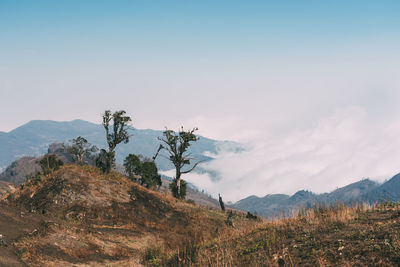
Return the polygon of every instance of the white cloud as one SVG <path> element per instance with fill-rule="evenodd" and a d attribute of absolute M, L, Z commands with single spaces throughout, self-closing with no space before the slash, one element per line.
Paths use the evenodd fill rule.
<path fill-rule="evenodd" d="M 399 158 L 400 144 L 400 123 L 391 123 L 382 124 L 371 123 L 365 110 L 360 107 L 349 107 L 337 110 L 333 115 L 315 122 L 309 129 L 292 132 L 283 136 L 275 136 L 259 134 L 257 138 L 247 144 L 248 150 L 239 154 L 228 152 L 222 152 L 214 157 L 217 159 L 202 166 L 208 170 L 217 171 L 221 174 L 221 180 L 214 182 L 205 174 L 188 174 L 184 178 L 215 196 L 220 192 L 225 199 L 235 201 L 253 194 L 261 196 L 273 193 L 283 193 L 292 194 L 298 190 L 305 189 L 320 193 L 330 191 L 366 177 L 382 181 L 400 172 Z"/>

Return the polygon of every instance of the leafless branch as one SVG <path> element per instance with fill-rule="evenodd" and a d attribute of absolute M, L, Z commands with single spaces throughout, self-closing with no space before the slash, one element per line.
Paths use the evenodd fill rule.
<path fill-rule="evenodd" d="M 203 161 L 200 161 L 194 164 L 192 168 L 186 171 L 180 172 L 183 174 L 189 173 L 189 172 L 193 171 L 196 166 L 201 163 L 205 161 L 206 160 L 201 160 Z"/>

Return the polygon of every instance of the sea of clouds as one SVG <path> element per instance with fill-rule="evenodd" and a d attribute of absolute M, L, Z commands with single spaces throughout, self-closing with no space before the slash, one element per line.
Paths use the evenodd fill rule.
<path fill-rule="evenodd" d="M 219 192 L 226 200 L 236 201 L 251 195 L 263 196 L 268 194 L 279 193 L 292 194 L 299 190 L 310 190 L 317 193 L 328 192 L 364 178 L 370 178 L 381 182 L 400 172 L 400 121 L 387 121 L 383 123 L 371 123 L 364 108 L 357 106 L 338 109 L 330 115 L 315 122 L 307 129 L 296 130 L 283 135 L 274 136 L 263 130 L 246 128 L 243 136 L 245 151 L 239 153 L 229 152 L 222 150 L 217 154 L 209 155 L 216 159 L 203 164 L 202 168 L 219 174 L 217 178 L 205 174 L 191 173 L 183 178 L 216 197 Z M 173 176 L 173 171 L 163 173 Z"/>

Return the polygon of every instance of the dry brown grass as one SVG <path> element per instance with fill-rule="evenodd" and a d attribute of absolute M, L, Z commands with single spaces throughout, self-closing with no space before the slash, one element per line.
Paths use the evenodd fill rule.
<path fill-rule="evenodd" d="M 204 266 L 279 266 L 279 263 L 291 266 L 397 266 L 400 262 L 399 237 L 400 239 L 399 205 L 373 207 L 365 205 L 358 205 L 351 207 L 338 205 L 333 207 L 320 207 L 300 212 L 300 215 L 290 218 L 278 219 L 244 227 L 238 230 L 224 233 L 211 242 L 203 243 L 199 250 L 199 254 L 196 265 Z"/>
<path fill-rule="evenodd" d="M 166 262 L 188 253 L 192 247 L 217 236 L 226 226 L 224 222 L 226 215 L 219 211 L 194 205 L 174 198 L 164 193 L 149 190 L 116 173 L 104 174 L 94 167 L 86 166 L 66 165 L 55 172 L 37 181 L 30 181 L 23 187 L 7 197 L 7 202 L 31 214 L 38 214 L 45 213 L 46 223 L 39 229 L 37 235 L 19 239 L 14 244 L 17 249 L 21 251 L 20 256 L 23 261 L 33 266 L 46 266 L 56 262 L 82 264 L 98 265 L 119 263 L 123 265 L 133 261 L 137 264 L 144 261 L 146 253 L 157 244 Z"/>
<path fill-rule="evenodd" d="M 104 175 L 95 167 L 68 165 L 39 181 L 34 181 L 8 196 L 6 202 L 14 207 L 18 216 L 20 211 L 45 218 L 33 234 L 29 234 L 15 240 L 13 244 L 21 259 L 30 266 L 139 266 L 276 266 L 283 261 L 286 266 L 337 266 L 372 265 L 389 266 L 400 264 L 400 218 L 399 205 L 388 204 L 373 207 L 362 205 L 351 207 L 340 205 L 329 207 L 320 206 L 309 210 L 296 211 L 293 217 L 270 220 L 247 220 L 244 213 L 234 211 L 233 226 L 226 225 L 227 214 L 215 209 L 194 205 L 174 198 L 164 193 L 148 190 L 116 173 Z"/>

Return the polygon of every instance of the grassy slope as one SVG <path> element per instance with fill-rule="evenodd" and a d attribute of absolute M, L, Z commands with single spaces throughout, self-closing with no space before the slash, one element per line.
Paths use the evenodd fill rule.
<path fill-rule="evenodd" d="M 179 201 L 166 194 L 145 189 L 117 173 L 103 175 L 95 167 L 68 165 L 39 181 L 31 180 L 14 192 L 4 196 L 0 206 L 0 215 L 4 215 L 6 209 L 15 211 L 9 215 L 10 220 L 19 219 L 14 225 L 15 238 L 5 229 L 3 233 L 9 243 L 14 245 L 7 247 L 17 253 L 21 261 L 31 266 L 67 266 L 71 264 L 80 265 L 136 266 L 148 262 L 156 263 L 157 261 L 174 265 L 174 262 L 179 262 L 177 252 L 179 248 L 188 248 L 216 236 L 227 228 L 224 222 L 226 215 L 220 211 L 193 205 L 183 201 Z M 21 211 L 34 217 L 37 222 L 34 229 L 22 227 L 27 223 L 20 215 Z"/>
<path fill-rule="evenodd" d="M 164 193 L 148 190 L 115 173 L 103 175 L 95 167 L 67 165 L 49 176 L 37 181 L 31 180 L 14 192 L 4 195 L 0 204 L 0 232 L 8 246 L 0 245 L 0 262 L 6 262 L 13 266 L 139 266 L 143 265 L 154 266 L 276 266 L 283 263 L 289 266 L 363 266 L 368 265 L 391 266 L 400 264 L 400 209 L 397 205 L 368 208 L 363 206 L 351 208 L 340 206 L 334 208 L 309 210 L 294 218 L 271 221 L 257 221 L 247 220 L 242 213 L 234 213 L 233 228 L 225 224 L 226 214 L 218 210 L 197 206 L 175 199 Z"/>
<path fill-rule="evenodd" d="M 361 206 L 351 208 L 342 206 L 327 209 L 323 208 L 308 211 L 303 215 L 288 219 L 284 219 L 262 223 L 256 226 L 239 229 L 236 233 L 220 237 L 211 242 L 205 244 L 201 247 L 198 260 L 200 265 L 223 266 L 279 266 L 279 264 L 287 266 L 400 266 L 400 208 L 397 204 L 389 206 L 381 206 L 373 209 Z"/>

